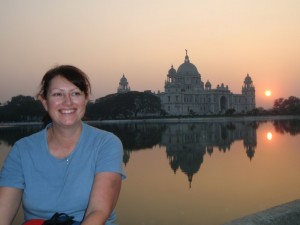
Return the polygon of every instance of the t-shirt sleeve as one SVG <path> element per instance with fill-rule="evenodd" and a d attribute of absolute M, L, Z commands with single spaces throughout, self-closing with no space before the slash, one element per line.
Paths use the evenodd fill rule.
<path fill-rule="evenodd" d="M 120 139 L 113 134 L 111 133 L 107 133 L 104 138 L 100 141 L 98 148 L 98 151 L 96 165 L 96 173 L 101 172 L 112 172 L 121 174 L 123 180 L 126 177 L 125 172 L 123 168 L 123 147 L 121 142 Z"/>
<path fill-rule="evenodd" d="M 22 189 L 24 189 L 24 177 L 22 168 L 21 157 L 18 141 L 12 148 L 4 162 L 3 166 L 0 173 L 0 186 L 8 187 L 12 187 Z"/>

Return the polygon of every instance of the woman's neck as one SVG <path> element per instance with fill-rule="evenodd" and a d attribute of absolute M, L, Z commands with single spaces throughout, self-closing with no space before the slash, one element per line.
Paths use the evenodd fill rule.
<path fill-rule="evenodd" d="M 53 125 L 47 129 L 47 139 L 50 153 L 56 157 L 59 158 L 63 158 L 68 156 L 74 150 L 79 139 L 82 131 L 82 123 L 77 126 L 72 128 L 63 128 L 59 126 Z"/>

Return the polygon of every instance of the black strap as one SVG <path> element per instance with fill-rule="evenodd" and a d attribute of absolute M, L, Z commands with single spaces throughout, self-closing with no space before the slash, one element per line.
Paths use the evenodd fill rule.
<path fill-rule="evenodd" d="M 72 225 L 74 221 L 73 218 L 75 217 L 71 216 L 66 215 L 68 214 L 62 213 L 55 213 L 52 217 L 44 222 L 43 225 Z"/>

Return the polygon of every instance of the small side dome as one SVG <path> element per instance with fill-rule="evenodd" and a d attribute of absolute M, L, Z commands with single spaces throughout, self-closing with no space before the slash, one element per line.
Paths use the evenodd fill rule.
<path fill-rule="evenodd" d="M 117 88 L 117 93 L 125 93 L 130 91 L 130 86 L 129 88 L 128 82 L 124 74 L 123 75 L 120 80 L 118 90 Z"/>
<path fill-rule="evenodd" d="M 251 78 L 248 73 L 247 76 L 245 78 L 243 88 L 242 90 L 248 89 L 251 90 L 249 89 L 254 90 L 255 90 L 252 79 Z"/>
<path fill-rule="evenodd" d="M 123 74 L 122 78 L 120 80 L 119 84 L 128 84 L 127 78 L 126 78 L 124 74 Z"/>
<path fill-rule="evenodd" d="M 246 77 L 245 76 L 244 84 L 248 84 L 249 85 L 253 83 L 251 78 L 248 73 Z"/>
<path fill-rule="evenodd" d="M 169 77 L 170 76 L 174 76 L 176 74 L 176 70 L 174 68 L 172 64 L 171 67 L 168 72 Z"/>
<path fill-rule="evenodd" d="M 207 82 L 205 84 L 205 88 L 209 88 L 210 89 L 211 88 L 211 84 L 209 80 L 207 80 Z"/>

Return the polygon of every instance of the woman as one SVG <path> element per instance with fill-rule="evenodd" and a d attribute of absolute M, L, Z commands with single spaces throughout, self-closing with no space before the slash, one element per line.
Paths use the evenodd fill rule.
<path fill-rule="evenodd" d="M 108 132 L 94 128 L 82 122 L 91 89 L 88 77 L 76 67 L 68 65 L 62 65 L 49 70 L 42 79 L 39 97 L 46 111 L 50 121 L 43 130 L 16 142 L 4 163 L 0 176 L 0 211 L 1 225 L 10 225 L 15 216 L 22 201 L 26 221 L 46 220 L 50 218 L 56 213 L 64 213 L 74 219 L 74 224 L 89 225 L 112 224 L 115 218 L 114 208 L 117 202 L 121 186 L 121 181 L 125 176 L 122 166 L 123 151 L 121 142 L 116 136 Z"/>

